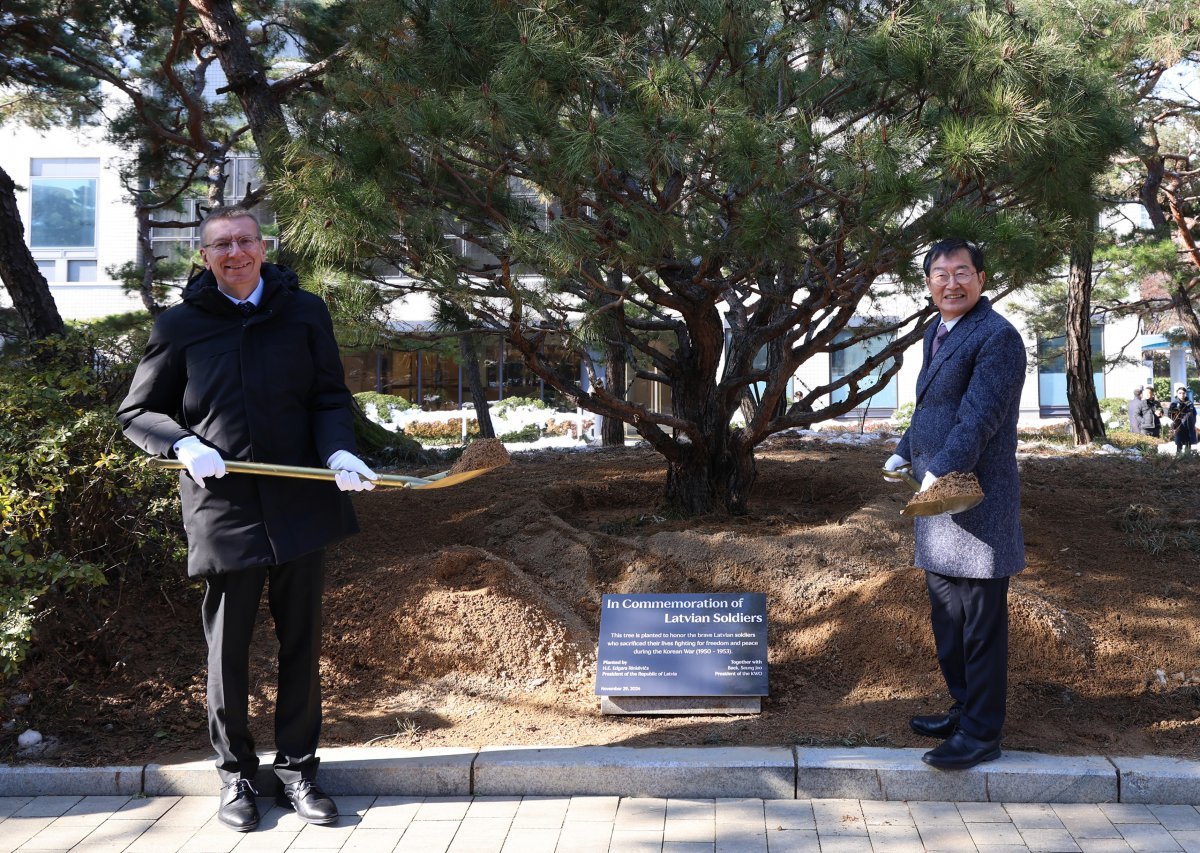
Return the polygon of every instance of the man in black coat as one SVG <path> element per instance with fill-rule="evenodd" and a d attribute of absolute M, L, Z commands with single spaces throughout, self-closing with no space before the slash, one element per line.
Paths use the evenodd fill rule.
<path fill-rule="evenodd" d="M 320 298 L 303 290 L 291 269 L 265 263 L 266 248 L 257 219 L 243 208 L 214 209 L 201 226 L 203 271 L 188 283 L 181 302 L 158 317 L 128 394 L 116 415 L 127 437 L 151 454 L 181 460 L 180 490 L 188 549 L 188 574 L 206 581 L 202 615 L 208 650 L 208 725 L 223 785 L 218 816 L 222 823 L 241 832 L 255 829 L 259 820 L 252 781 L 259 765 L 248 721 L 249 648 L 259 602 L 265 584 L 280 646 L 274 770 L 282 786 L 278 799 L 308 823 L 329 824 L 338 820 L 336 805 L 315 783 L 321 714 L 319 673 L 323 548 L 359 529 L 346 491 L 370 489 L 376 476 L 355 454 L 352 407 L 328 310 Z M 325 465 L 337 471 L 335 483 L 237 474 L 225 478 L 225 459 L 305 466 Z"/>

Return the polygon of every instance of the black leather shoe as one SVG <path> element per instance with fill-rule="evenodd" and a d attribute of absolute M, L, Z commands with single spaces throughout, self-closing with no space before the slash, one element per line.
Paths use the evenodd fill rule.
<path fill-rule="evenodd" d="M 969 735 L 958 728 L 951 736 L 940 745 L 924 754 L 922 760 L 933 767 L 941 769 L 968 769 L 981 763 L 999 758 L 1001 754 L 1000 739 L 990 740 L 980 740 Z"/>
<path fill-rule="evenodd" d="M 336 822 L 339 816 L 336 803 L 311 780 L 300 780 L 300 781 L 283 785 L 276 802 L 282 807 L 294 809 L 298 817 L 306 823 L 326 825 Z"/>
<path fill-rule="evenodd" d="M 250 780 L 239 779 L 222 787 L 218 812 L 218 819 L 220 823 L 236 831 L 245 832 L 253 830 L 258 826 L 260 818 L 256 801 L 257 792 Z"/>
<path fill-rule="evenodd" d="M 957 727 L 961 711 L 957 706 L 950 709 L 945 715 L 924 715 L 911 717 L 909 723 L 911 730 L 919 735 L 934 738 L 945 739 L 951 736 Z"/>

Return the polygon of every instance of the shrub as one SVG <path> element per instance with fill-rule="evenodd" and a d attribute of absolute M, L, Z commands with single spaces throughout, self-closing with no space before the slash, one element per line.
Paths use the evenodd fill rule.
<path fill-rule="evenodd" d="M 144 325 L 133 330 L 99 333 L 85 328 L 14 351 L 9 347 L 0 358 L 0 668 L 0 676 L 13 676 L 29 652 L 34 619 L 60 593 L 84 595 L 127 569 L 183 572 L 185 553 L 173 475 L 147 466 L 144 454 L 121 435 L 112 415 L 125 392 L 145 333 Z"/>
<path fill-rule="evenodd" d="M 374 392 L 362 392 L 353 394 L 359 405 L 365 409 L 368 404 L 375 407 L 378 418 L 383 421 L 389 421 L 394 413 L 407 411 L 415 406 L 409 401 L 402 397 Z"/>
<path fill-rule="evenodd" d="M 516 397 L 508 397 L 491 404 L 491 410 L 498 416 L 502 416 L 509 409 L 525 407 L 532 407 L 538 409 L 546 409 L 547 405 L 541 400 L 537 398 L 514 396 Z"/>
<path fill-rule="evenodd" d="M 1100 401 L 1100 406 L 1102 414 L 1106 427 L 1106 431 L 1119 430 L 1128 430 L 1129 425 L 1128 410 L 1128 400 L 1121 398 L 1107 397 Z"/>
<path fill-rule="evenodd" d="M 537 424 L 529 424 L 518 430 L 503 434 L 498 437 L 500 441 L 509 443 L 530 442 L 538 440 L 541 436 L 541 431 Z"/>
<path fill-rule="evenodd" d="M 545 435 L 555 437 L 568 435 L 578 440 L 577 429 L 577 423 L 574 418 L 563 420 L 558 420 L 551 418 L 546 422 Z M 588 418 L 583 420 L 583 430 L 586 432 L 591 429 L 594 423 L 593 419 Z"/>
<path fill-rule="evenodd" d="M 423 441 L 460 441 L 462 436 L 462 418 L 451 418 L 445 421 L 415 421 L 406 425 L 405 434 L 413 438 Z M 478 422 L 472 418 L 467 418 L 467 432 L 468 438 L 479 435 Z"/>
<path fill-rule="evenodd" d="M 1170 379 L 1166 377 L 1158 377 L 1153 379 L 1153 388 L 1155 396 L 1160 402 L 1169 400 L 1172 394 L 1172 388 Z"/>
<path fill-rule="evenodd" d="M 897 433 L 903 433 L 909 428 L 915 409 L 915 404 L 912 402 L 907 402 L 895 409 L 891 420 Z"/>

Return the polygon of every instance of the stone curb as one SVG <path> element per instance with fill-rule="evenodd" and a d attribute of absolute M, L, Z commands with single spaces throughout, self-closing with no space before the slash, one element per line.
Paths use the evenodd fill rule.
<path fill-rule="evenodd" d="M 320 781 L 327 791 L 338 796 L 464 796 L 605 795 L 703 798 L 748 797 L 771 799 L 849 798 L 870 800 L 1095 803 L 1163 803 L 1200 805 L 1200 762 L 1167 757 L 1075 757 L 1008 751 L 998 760 L 964 771 L 938 771 L 920 762 L 922 749 L 863 748 L 723 747 L 660 748 L 609 746 L 557 747 L 486 747 L 480 749 L 443 747 L 418 750 L 331 748 L 322 750 Z M 34 765 L 0 765 L 0 796 L 96 795 L 215 796 L 218 784 L 211 759 L 141 766 L 87 768 Z M 270 766 L 273 755 L 265 754 L 256 780 L 264 796 L 274 793 L 275 782 Z"/>
<path fill-rule="evenodd" d="M 784 747 L 733 747 L 647 748 L 595 746 L 591 747 L 485 747 L 476 758 L 474 768 L 474 794 L 479 796 L 502 795 L 607 795 L 704 798 L 745 797 L 772 799 L 795 797 L 795 763 L 792 751 Z"/>

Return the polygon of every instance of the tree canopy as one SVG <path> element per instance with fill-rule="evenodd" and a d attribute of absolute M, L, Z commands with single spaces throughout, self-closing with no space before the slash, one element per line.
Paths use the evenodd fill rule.
<path fill-rule="evenodd" d="M 543 380 L 594 412 L 629 423 L 668 460 L 668 497 L 684 510 L 743 509 L 754 480 L 753 448 L 770 434 L 847 412 L 878 391 L 898 369 L 900 353 L 919 338 L 932 308 L 902 309 L 887 297 L 921 288 L 914 260 L 930 240 L 947 234 L 974 238 L 988 246 L 993 279 L 1017 287 L 1059 257 L 1067 223 L 1126 130 L 1104 78 L 1018 4 L 850 2 L 696 2 L 391 0 L 359 4 L 348 64 L 332 78 L 331 97 L 287 151 L 286 178 L 273 190 L 292 247 L 326 263 L 338 263 L 455 301 L 482 327 L 500 329 Z M 566 335 L 590 367 L 599 342 L 623 346 L 633 374 L 670 389 L 670 410 L 660 412 L 625 399 L 593 368 L 587 388 L 541 361 L 538 341 L 551 331 Z M 805 364 L 870 340 L 874 354 L 848 372 L 803 386 L 787 406 L 788 380 Z M 731 423 L 751 388 L 756 402 L 745 425 Z"/>

